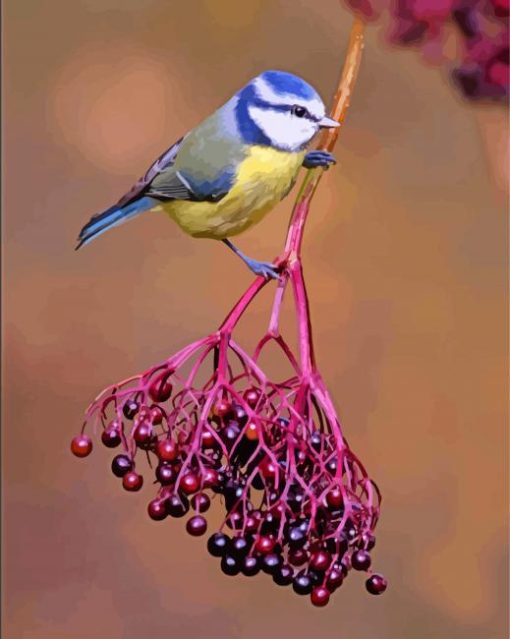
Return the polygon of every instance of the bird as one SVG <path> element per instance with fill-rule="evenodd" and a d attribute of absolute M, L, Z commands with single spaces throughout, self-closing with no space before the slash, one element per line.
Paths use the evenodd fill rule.
<path fill-rule="evenodd" d="M 76 249 L 87 244 L 107 230 L 115 227 L 146 211 L 163 211 L 186 233 L 195 238 L 207 238 L 221 241 L 240 257 L 252 272 L 267 279 L 280 277 L 279 267 L 269 262 L 258 261 L 245 255 L 230 239 L 258 223 L 293 187 L 300 168 L 328 167 L 336 162 L 334 156 L 325 150 L 306 150 L 320 129 L 338 127 L 340 123 L 326 115 L 325 105 L 318 92 L 301 77 L 282 70 L 267 70 L 252 79 L 224 104 L 164 152 L 124 196 L 116 204 L 93 216 L 80 232 Z"/>

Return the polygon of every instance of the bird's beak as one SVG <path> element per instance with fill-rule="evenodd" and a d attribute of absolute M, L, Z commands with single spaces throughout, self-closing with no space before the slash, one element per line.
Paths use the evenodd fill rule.
<path fill-rule="evenodd" d="M 340 124 L 335 120 L 327 116 L 324 116 L 319 122 L 319 127 L 322 128 L 335 128 L 340 126 Z"/>

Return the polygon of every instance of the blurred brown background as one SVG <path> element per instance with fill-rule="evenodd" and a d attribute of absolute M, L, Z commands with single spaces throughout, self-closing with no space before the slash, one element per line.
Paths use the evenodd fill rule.
<path fill-rule="evenodd" d="M 133 639 L 141 637 L 256 638 L 503 639 L 507 621 L 507 298 L 506 115 L 502 107 L 466 105 L 451 88 L 444 72 L 425 67 L 415 53 L 389 51 L 371 28 L 351 111 L 337 149 L 339 165 L 324 177 L 306 236 L 305 257 L 319 363 L 340 411 L 347 436 L 385 495 L 374 562 L 390 581 L 388 593 L 376 599 L 365 592 L 362 577 L 354 575 L 323 611 L 265 579 L 225 578 L 200 541 L 186 537 L 182 521 L 151 522 L 144 512 L 152 491 L 127 495 L 109 471 L 110 453 L 99 446 L 87 461 L 71 458 L 68 441 L 80 428 L 83 409 L 101 388 L 155 363 L 191 340 L 211 331 L 250 280 L 249 273 L 226 249 L 210 241 L 189 239 L 161 215 L 144 216 L 106 235 L 79 253 L 73 252 L 76 234 L 88 217 L 115 201 L 162 150 L 264 68 L 282 68 L 304 75 L 329 101 L 337 79 L 352 18 L 337 0 L 173 0 L 9 0 L 4 3 L 4 213 L 4 399 L 3 440 L 4 498 L 4 638 L 9 639 Z M 264 223 L 240 239 L 240 246 L 256 258 L 271 259 L 281 247 L 293 198 L 289 198 Z M 264 311 L 260 305 L 244 328 L 245 336 L 263 328 Z"/>

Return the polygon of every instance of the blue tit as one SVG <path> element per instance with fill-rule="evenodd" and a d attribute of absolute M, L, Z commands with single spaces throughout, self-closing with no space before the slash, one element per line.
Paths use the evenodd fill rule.
<path fill-rule="evenodd" d="M 314 88 L 301 78 L 287 72 L 270 70 L 254 78 L 221 107 L 173 145 L 155 161 L 145 174 L 117 204 L 91 218 L 79 234 L 77 249 L 106 231 L 146 211 L 163 211 L 191 237 L 221 240 L 240 257 L 255 274 L 277 278 L 279 273 L 274 265 L 252 259 L 243 254 L 229 239 L 259 222 L 293 187 L 300 167 L 327 167 L 335 161 L 332 155 L 323 151 L 305 151 L 319 129 L 337 127 L 339 123 L 326 116 L 324 103 Z"/>

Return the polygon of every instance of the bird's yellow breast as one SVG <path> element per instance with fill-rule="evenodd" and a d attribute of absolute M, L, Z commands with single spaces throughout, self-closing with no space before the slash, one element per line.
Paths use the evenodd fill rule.
<path fill-rule="evenodd" d="M 218 202 L 169 201 L 161 205 L 162 209 L 174 219 L 185 232 L 192 236 L 222 239 L 238 234 L 260 221 L 288 192 L 292 188 L 304 157 L 304 152 L 294 153 L 285 152 L 262 146 L 252 146 L 247 156 L 239 165 L 234 184 L 228 194 Z"/>

